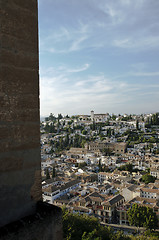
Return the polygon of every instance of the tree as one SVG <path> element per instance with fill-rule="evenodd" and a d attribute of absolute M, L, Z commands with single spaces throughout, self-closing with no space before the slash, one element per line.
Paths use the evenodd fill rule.
<path fill-rule="evenodd" d="M 90 125 L 90 127 L 92 131 L 96 130 L 96 124 L 94 120 L 93 119 L 93 124 Z"/>
<path fill-rule="evenodd" d="M 142 176 L 141 181 L 147 184 L 150 183 L 154 183 L 156 179 L 155 177 L 149 174 L 146 174 Z"/>
<path fill-rule="evenodd" d="M 102 127 L 103 126 L 99 125 L 98 132 L 99 135 L 102 135 Z"/>
<path fill-rule="evenodd" d="M 50 176 L 48 168 L 46 170 L 46 180 L 51 178 L 50 177 Z"/>
<path fill-rule="evenodd" d="M 61 113 L 59 114 L 58 115 L 58 120 L 62 119 L 63 117 Z"/>
<path fill-rule="evenodd" d="M 86 129 L 85 131 L 84 129 L 82 132 L 83 135 L 86 135 L 87 133 Z"/>
<path fill-rule="evenodd" d="M 84 232 L 82 236 L 81 240 L 102 240 L 102 238 L 97 236 L 99 235 L 98 234 L 96 229 L 94 229 L 91 233 L 90 231 L 87 235 L 87 232 Z"/>
<path fill-rule="evenodd" d="M 136 125 L 136 129 L 139 130 L 139 122 L 137 118 Z"/>
<path fill-rule="evenodd" d="M 45 117 L 45 122 L 49 121 L 49 118 L 47 117 Z"/>
<path fill-rule="evenodd" d="M 104 148 L 100 151 L 104 154 L 102 155 L 109 156 L 110 156 L 112 152 L 112 150 L 108 147 L 109 148 Z"/>
<path fill-rule="evenodd" d="M 159 125 L 159 113 L 156 113 L 152 115 L 151 122 L 152 125 Z"/>
<path fill-rule="evenodd" d="M 152 137 L 148 140 L 152 143 L 155 143 L 157 139 L 154 137 Z"/>
<path fill-rule="evenodd" d="M 51 122 L 50 126 L 49 133 L 54 133 L 55 131 L 54 123 L 53 125 Z"/>
<path fill-rule="evenodd" d="M 133 165 L 129 163 L 127 164 L 126 164 L 118 168 L 120 171 L 127 171 L 132 172 L 133 168 Z"/>
<path fill-rule="evenodd" d="M 82 139 L 81 146 L 83 149 L 85 147 L 86 141 L 85 139 Z"/>
<path fill-rule="evenodd" d="M 134 203 L 131 209 L 130 207 L 127 213 L 128 213 L 128 218 L 130 225 L 136 226 L 138 227 L 142 227 L 143 225 L 143 212 L 141 211 L 141 207 L 139 205 L 135 204 Z"/>
<path fill-rule="evenodd" d="M 112 230 L 109 228 L 105 226 L 101 226 L 98 219 L 94 217 L 91 217 L 87 215 L 82 215 L 70 213 L 64 209 L 63 210 L 63 231 L 64 239 L 77 240 L 111 240 L 111 238 Z"/>
<path fill-rule="evenodd" d="M 73 120 L 72 120 L 68 122 L 68 124 L 70 127 L 73 122 Z"/>
<path fill-rule="evenodd" d="M 140 240 L 156 240 L 158 239 L 158 235 L 153 236 L 153 232 L 149 233 L 149 235 L 145 236 L 136 236 L 138 237 L 125 235 L 122 231 L 117 231 L 116 233 L 109 227 L 100 225 L 98 219 L 94 217 L 89 217 L 88 215 L 82 214 L 84 215 L 70 213 L 70 212 L 65 209 L 67 208 L 63 208 L 63 235 L 64 239 L 69 240 Z"/>
<path fill-rule="evenodd" d="M 150 208 L 148 207 L 144 207 L 146 208 L 145 221 L 143 226 L 147 228 L 145 229 L 151 229 L 149 230 L 153 229 L 156 229 L 158 225 L 158 220 L 155 212 L 152 212 L 154 211 Z"/>
<path fill-rule="evenodd" d="M 111 128 L 107 129 L 107 136 L 110 137 L 111 137 Z"/>
<path fill-rule="evenodd" d="M 114 120 L 115 121 L 117 116 L 113 114 L 112 116 L 112 120 Z"/>
<path fill-rule="evenodd" d="M 55 167 L 53 167 L 52 172 L 52 177 L 53 179 L 56 175 L 56 172 Z"/>
<path fill-rule="evenodd" d="M 82 162 L 78 164 L 79 169 L 80 168 L 83 168 L 88 165 L 87 164 L 86 162 Z"/>
<path fill-rule="evenodd" d="M 100 173 L 102 170 L 101 161 L 100 159 L 98 164 L 99 170 Z"/>
<path fill-rule="evenodd" d="M 55 118 L 54 114 L 50 113 L 49 117 L 47 118 L 50 120 L 55 122 L 56 120 L 56 116 Z"/>
<path fill-rule="evenodd" d="M 111 240 L 131 240 L 131 238 L 129 236 L 125 235 L 124 235 L 123 231 L 117 231 L 117 232 L 113 234 Z"/>
<path fill-rule="evenodd" d="M 157 226 L 157 222 L 158 222 L 157 218 L 156 213 L 154 213 L 152 209 L 148 207 L 142 206 L 137 205 L 139 204 L 133 204 L 131 208 L 129 208 L 128 213 L 128 218 L 130 225 L 133 225 L 137 227 L 146 227 L 148 229 L 155 229 Z"/>
<path fill-rule="evenodd" d="M 55 127 L 53 123 L 50 124 L 50 125 L 47 123 L 44 128 L 45 132 L 49 133 L 53 133 L 56 132 L 55 129 Z"/>
<path fill-rule="evenodd" d="M 110 172 L 110 170 L 108 166 L 104 165 L 102 167 L 102 172 Z"/>

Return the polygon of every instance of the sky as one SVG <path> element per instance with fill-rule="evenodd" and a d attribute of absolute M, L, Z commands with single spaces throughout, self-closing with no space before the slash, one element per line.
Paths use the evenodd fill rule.
<path fill-rule="evenodd" d="M 90 114 L 91 109 L 96 113 L 107 113 L 122 114 L 126 113 L 130 114 L 150 113 L 159 111 L 159 9 L 159 0 L 39 0 L 39 57 L 40 79 L 40 112 L 41 116 L 47 116 L 52 112 L 55 116 L 59 113 L 66 115 Z"/>

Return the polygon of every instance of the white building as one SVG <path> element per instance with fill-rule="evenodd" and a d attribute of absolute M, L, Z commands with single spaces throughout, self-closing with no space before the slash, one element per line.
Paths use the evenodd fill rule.
<path fill-rule="evenodd" d="M 59 198 L 64 195 L 68 193 L 79 186 L 81 182 L 77 180 L 73 180 L 71 181 L 70 181 L 62 185 L 57 187 L 58 186 L 52 186 L 52 185 L 46 188 L 44 188 L 42 189 L 43 195 L 42 193 L 43 199 L 43 201 L 45 201 L 51 204 L 53 204 L 53 201 L 58 198 Z"/>
<path fill-rule="evenodd" d="M 151 188 L 141 188 L 140 191 L 140 197 L 146 198 L 159 199 L 159 189 L 155 187 Z"/>
<path fill-rule="evenodd" d="M 104 182 L 106 180 L 112 179 L 112 174 L 107 172 L 99 172 L 98 175 L 98 182 Z"/>
<path fill-rule="evenodd" d="M 151 168 L 150 170 L 150 174 L 158 179 L 159 179 L 159 167 L 155 168 Z"/>
<path fill-rule="evenodd" d="M 124 196 L 125 200 L 128 201 L 129 201 L 138 196 L 140 196 L 140 191 L 138 185 L 132 185 L 128 187 L 122 189 L 121 195 Z"/>
<path fill-rule="evenodd" d="M 91 121 L 94 121 L 95 123 L 106 122 L 109 118 L 110 117 L 108 113 L 104 114 L 94 114 L 94 112 L 92 109 L 91 114 Z"/>

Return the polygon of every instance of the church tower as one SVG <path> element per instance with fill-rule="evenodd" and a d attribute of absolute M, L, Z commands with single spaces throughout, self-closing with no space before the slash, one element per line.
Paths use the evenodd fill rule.
<path fill-rule="evenodd" d="M 94 119 L 94 111 L 92 109 L 91 114 L 91 121 L 95 120 Z"/>

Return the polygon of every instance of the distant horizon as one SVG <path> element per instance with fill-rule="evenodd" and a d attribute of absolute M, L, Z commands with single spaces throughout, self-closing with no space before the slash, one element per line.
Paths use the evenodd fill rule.
<path fill-rule="evenodd" d="M 117 114 L 132 113 L 136 114 L 147 112 L 154 112 L 158 109 L 159 97 L 159 70 L 158 66 L 159 58 L 159 1 L 145 0 L 136 0 L 132 1 L 128 0 L 88 0 L 80 1 L 76 0 L 72 1 L 58 0 L 53 1 L 49 0 L 41 0 L 39 3 L 39 59 L 40 81 L 40 112 L 41 116 L 47 116 L 51 111 L 55 114 L 62 113 L 70 115 L 77 114 L 87 114 L 92 108 L 96 112 L 111 112 Z"/>
<path fill-rule="evenodd" d="M 116 113 L 102 112 L 96 112 L 94 111 L 95 114 L 105 114 L 109 113 L 109 115 L 113 115 L 113 114 L 117 116 L 120 114 L 121 115 L 125 115 L 123 114 L 130 115 L 140 115 L 144 114 L 142 115 L 147 114 L 151 114 L 158 113 L 159 111 L 150 112 L 140 113 L 125 113 L 127 112 L 123 113 Z M 58 114 L 62 114 L 63 118 L 64 117 L 68 115 L 69 116 L 73 116 L 88 115 L 92 115 L 90 114 L 92 110 L 91 109 L 90 113 L 80 114 L 66 114 L 68 113 L 64 114 L 59 112 L 60 113 L 56 114 L 55 114 L 52 112 L 47 115 L 43 116 L 44 115 L 40 115 L 40 119 L 44 118 L 49 117 L 49 115 L 52 113 L 56 118 L 58 115 Z"/>

